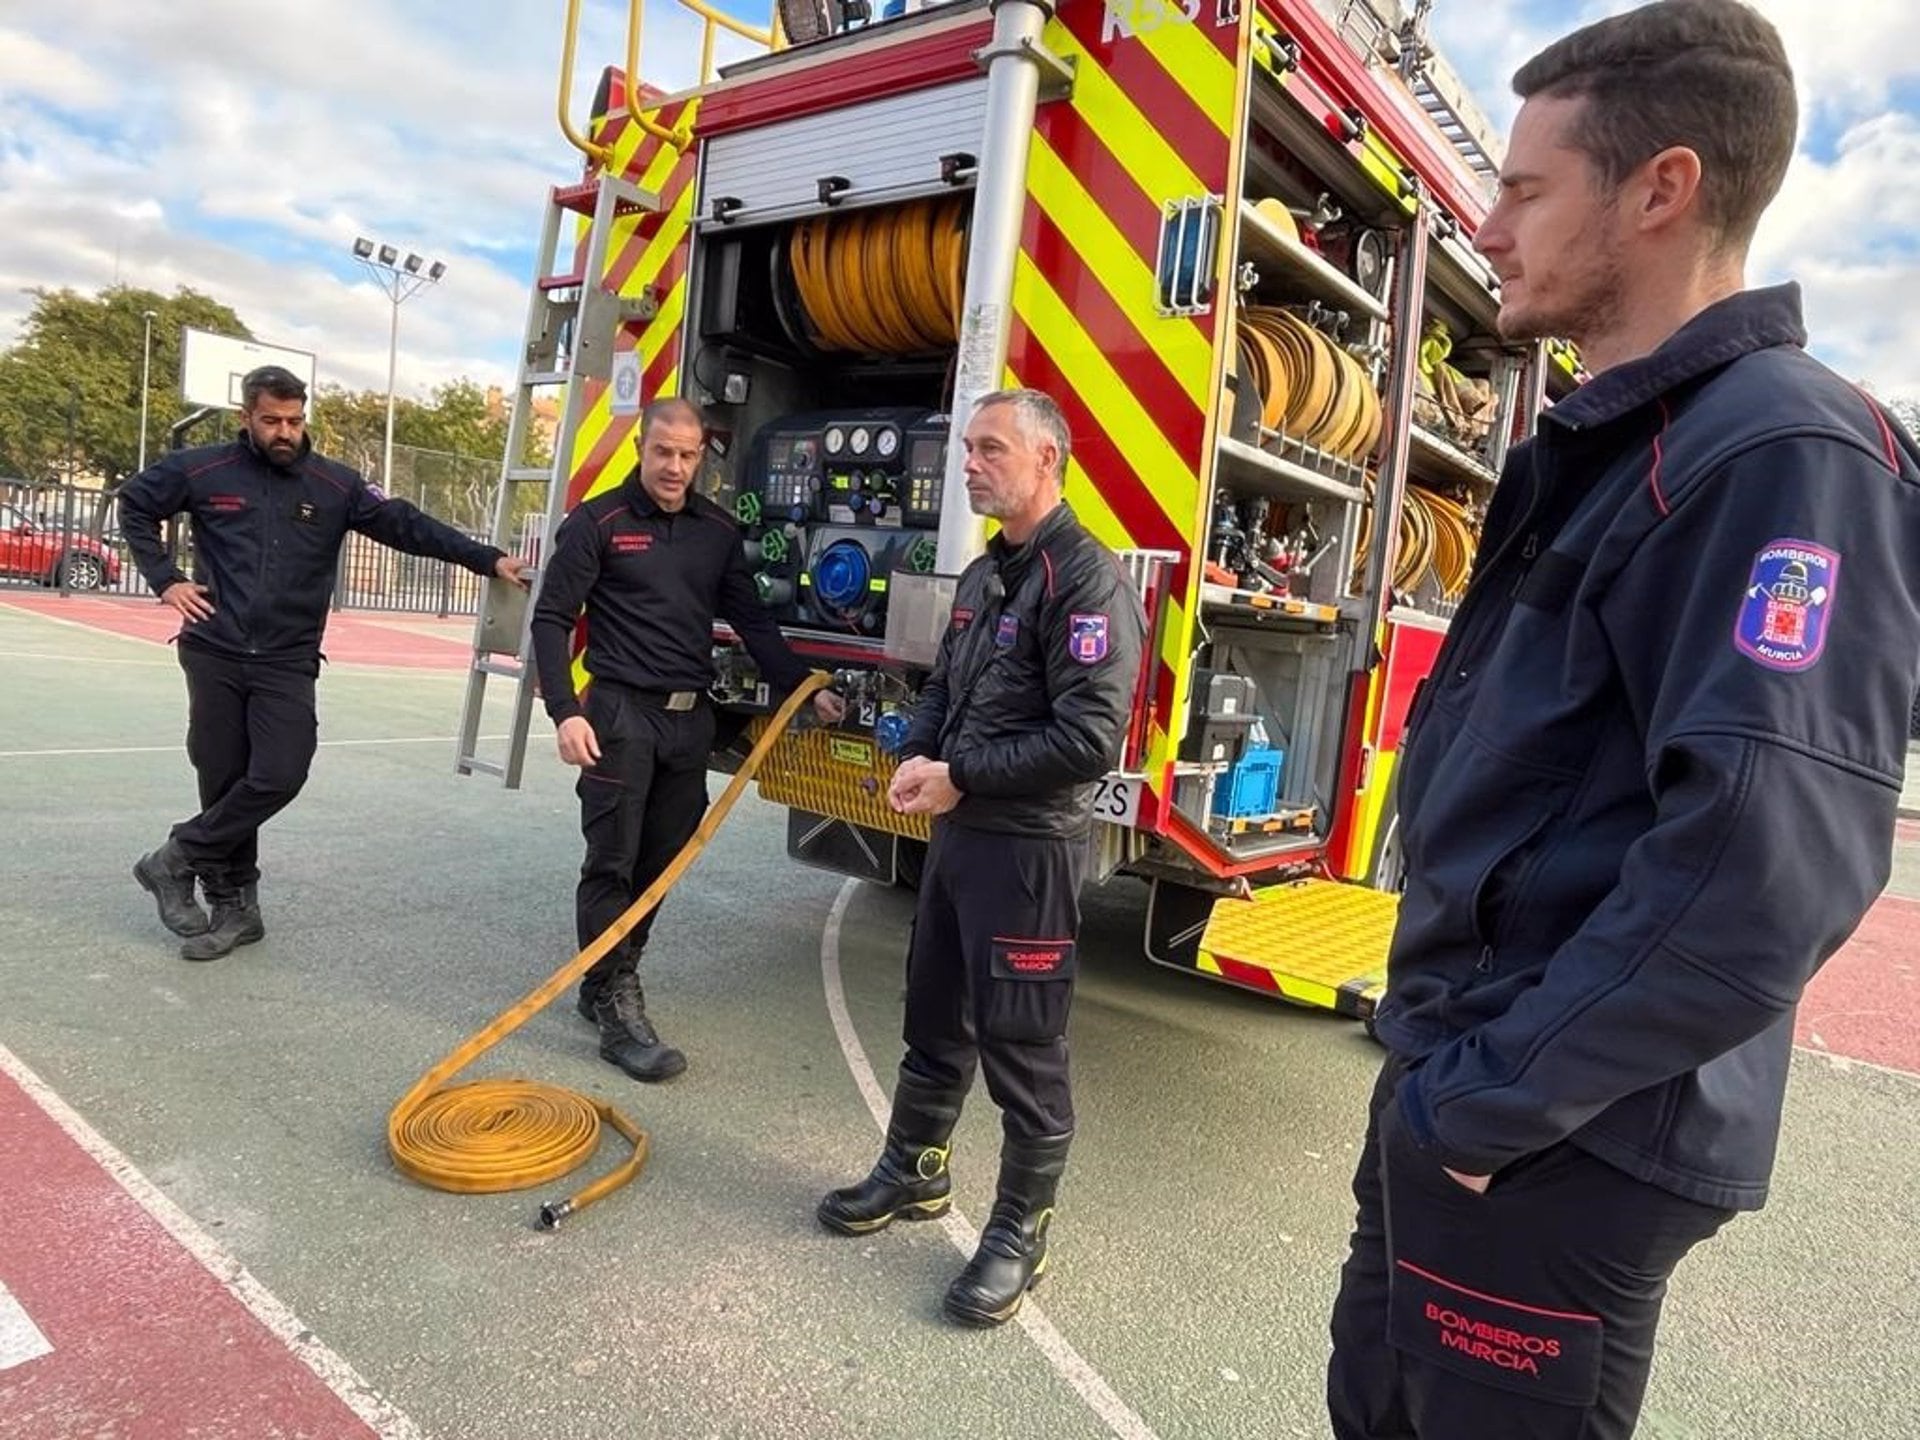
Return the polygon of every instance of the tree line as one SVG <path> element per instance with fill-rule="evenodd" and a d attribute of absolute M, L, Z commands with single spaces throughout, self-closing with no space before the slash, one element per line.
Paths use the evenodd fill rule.
<path fill-rule="evenodd" d="M 138 463 L 146 312 L 153 311 L 145 452 L 149 465 L 166 451 L 170 427 L 189 413 L 180 391 L 182 330 L 189 327 L 241 339 L 257 338 L 231 306 L 185 286 L 170 296 L 130 286 L 114 286 L 91 296 L 69 289 L 31 291 L 35 302 L 14 343 L 0 351 L 0 477 L 38 486 L 74 484 L 110 492 L 135 472 Z M 382 476 L 387 401 L 385 393 L 322 383 L 310 400 L 310 426 L 316 448 L 457 525 L 478 530 L 490 523 L 492 500 L 509 428 L 506 407 L 490 408 L 486 388 L 467 377 L 442 382 L 425 400 L 400 397 L 394 409 L 395 475 Z M 207 443 L 235 434 L 238 418 L 229 412 L 199 425 L 186 437 L 189 444 Z M 545 466 L 551 460 L 544 441 L 535 434 L 521 464 Z"/>

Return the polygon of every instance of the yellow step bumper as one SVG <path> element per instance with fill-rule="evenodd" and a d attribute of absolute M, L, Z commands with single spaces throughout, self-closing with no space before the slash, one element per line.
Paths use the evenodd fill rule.
<path fill-rule="evenodd" d="M 1387 955 L 1397 915 L 1399 895 L 1352 884 L 1312 879 L 1257 889 L 1250 899 L 1217 899 L 1198 945 L 1195 970 L 1220 980 L 1292 1002 L 1367 1020 L 1384 989 Z"/>

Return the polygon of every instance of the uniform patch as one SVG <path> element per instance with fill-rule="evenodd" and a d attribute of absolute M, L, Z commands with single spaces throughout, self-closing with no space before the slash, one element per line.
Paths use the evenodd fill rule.
<path fill-rule="evenodd" d="M 317 508 L 313 501 L 301 500 L 296 503 L 294 517 L 300 524 L 313 524 L 317 522 Z"/>
<path fill-rule="evenodd" d="M 1109 616 L 1104 613 L 1077 613 L 1070 616 L 1068 646 L 1071 657 L 1082 664 L 1094 664 L 1105 658 L 1109 648 Z"/>
<path fill-rule="evenodd" d="M 642 552 L 652 548 L 653 536 L 647 532 L 617 533 L 610 538 L 611 549 L 616 553 L 629 553 Z"/>
<path fill-rule="evenodd" d="M 1076 946 L 1071 938 L 1031 938 L 994 936 L 990 955 L 990 971 L 994 978 L 1012 980 L 1056 980 L 1072 978 L 1075 972 Z"/>
<path fill-rule="evenodd" d="M 966 629 L 970 624 L 974 614 L 973 608 L 957 607 L 951 611 L 951 628 L 956 631 Z"/>
<path fill-rule="evenodd" d="M 1010 647 L 1017 642 L 1019 631 L 1019 616 L 1008 614 L 999 617 L 995 637 L 996 645 L 1003 648 Z"/>
<path fill-rule="evenodd" d="M 1737 649 L 1765 667 L 1788 672 L 1804 670 L 1817 663 L 1824 648 L 1835 599 L 1840 556 L 1830 549 L 1800 539 L 1786 538 L 1768 543 L 1756 555 L 1735 628 L 1734 641 Z"/>

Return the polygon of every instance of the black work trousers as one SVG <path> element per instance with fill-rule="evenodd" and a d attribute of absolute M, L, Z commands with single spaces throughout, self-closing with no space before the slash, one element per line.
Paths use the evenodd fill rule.
<path fill-rule="evenodd" d="M 601 752 L 599 761 L 582 770 L 577 785 L 586 850 L 576 894 L 577 936 L 582 949 L 598 938 L 664 870 L 696 830 L 708 804 L 707 767 L 717 721 L 704 697 L 690 710 L 669 712 L 656 694 L 596 679 L 585 706 Z M 613 949 L 588 971 L 582 982 L 589 995 L 613 975 L 634 970 L 659 911 L 657 906 Z"/>
<path fill-rule="evenodd" d="M 935 822 L 923 874 L 908 958 L 903 1070 L 958 1100 L 966 1094 L 978 1065 L 1010 1138 L 1067 1135 L 1074 1127 L 1066 1033 L 1077 961 L 1080 887 L 1086 865 L 1086 841 L 975 831 L 941 818 Z"/>
<path fill-rule="evenodd" d="M 1359 1212 L 1333 1313 L 1328 1398 L 1335 1440 L 1626 1440 L 1635 1429 L 1652 1362 L 1655 1334 L 1670 1275 L 1689 1250 L 1716 1232 L 1732 1215 L 1643 1183 L 1565 1141 L 1500 1170 L 1482 1195 L 1454 1181 L 1411 1137 L 1394 1091 L 1407 1066 L 1395 1056 L 1382 1069 L 1353 1186 Z"/>
<path fill-rule="evenodd" d="M 238 660 L 184 642 L 176 647 L 186 677 L 189 702 L 188 756 L 196 771 L 202 811 L 174 827 L 170 835 L 197 873 L 214 886 L 236 887 L 258 881 L 258 833 L 261 827 L 295 798 L 306 782 L 317 743 L 315 695 L 318 661 L 264 662 Z"/>

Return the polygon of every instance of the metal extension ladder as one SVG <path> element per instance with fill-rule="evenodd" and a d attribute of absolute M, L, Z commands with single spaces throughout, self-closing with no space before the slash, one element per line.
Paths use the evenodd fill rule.
<path fill-rule="evenodd" d="M 658 196 L 605 173 L 549 192 L 490 535 L 494 545 L 512 552 L 518 543 L 512 532 L 525 485 L 545 484 L 544 525 L 528 591 L 496 577 L 487 582 L 476 622 L 456 756 L 456 773 L 496 775 L 509 790 L 520 785 L 537 684 L 529 624 L 555 530 L 564 516 L 575 439 L 589 405 L 588 386 L 574 381 L 610 380 L 616 331 L 625 320 L 646 317 L 603 285 L 615 219 L 660 208 Z M 493 760 L 478 753 L 489 678 L 513 682 L 514 699 L 505 757 Z M 536 397 L 557 387 L 565 388 L 549 467 L 524 464 Z M 582 244 L 572 217 L 586 217 L 590 223 Z"/>
<path fill-rule="evenodd" d="M 1486 182 L 1497 181 L 1500 166 L 1464 121 L 1452 101 L 1434 81 L 1426 67 L 1421 65 L 1407 77 L 1409 87 L 1416 101 L 1441 133 L 1470 168 Z"/>

